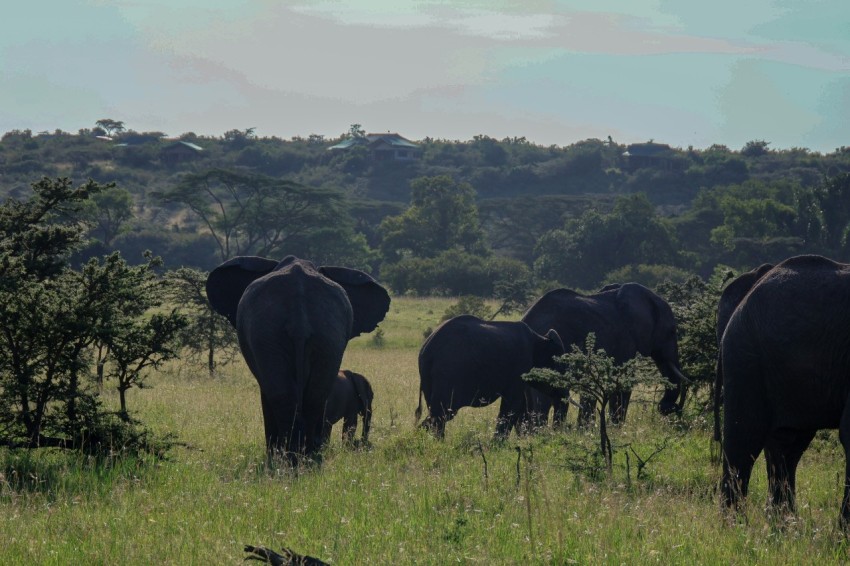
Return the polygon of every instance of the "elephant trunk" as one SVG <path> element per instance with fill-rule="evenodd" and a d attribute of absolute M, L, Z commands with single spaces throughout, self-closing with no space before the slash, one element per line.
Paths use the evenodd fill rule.
<path fill-rule="evenodd" d="M 658 365 L 662 374 L 676 387 L 666 390 L 659 404 L 659 411 L 663 414 L 679 413 L 682 410 L 686 396 L 686 385 L 692 383 L 679 369 L 676 364 L 670 361 L 666 361 Z"/>

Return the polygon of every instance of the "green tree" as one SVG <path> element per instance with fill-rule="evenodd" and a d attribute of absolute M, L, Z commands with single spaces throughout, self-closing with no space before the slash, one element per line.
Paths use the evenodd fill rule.
<path fill-rule="evenodd" d="M 818 239 L 826 255 L 846 260 L 850 258 L 847 253 L 850 249 L 850 173 L 843 173 L 830 177 L 826 177 L 812 192 L 817 208 L 820 230 Z"/>
<path fill-rule="evenodd" d="M 203 358 L 211 378 L 219 364 L 231 361 L 239 350 L 235 330 L 225 317 L 221 316 L 212 309 L 207 299 L 205 287 L 207 276 L 205 272 L 189 268 L 181 268 L 166 273 L 166 279 L 169 283 L 168 289 L 172 300 L 179 306 L 186 317 L 187 324 L 180 335 L 182 344 L 193 358 Z"/>
<path fill-rule="evenodd" d="M 478 212 L 475 203 L 475 191 L 468 183 L 458 183 L 448 176 L 420 177 L 411 181 L 411 204 L 405 212 L 398 216 L 387 217 L 382 221 L 380 229 L 382 235 L 381 252 L 386 262 L 394 263 L 405 257 L 432 258 L 448 250 L 457 249 L 470 254 L 484 256 L 488 253 L 484 240 L 484 235 L 479 223 Z"/>
<path fill-rule="evenodd" d="M 125 131 L 126 129 L 123 121 L 118 121 L 110 119 L 101 119 L 96 122 L 96 126 L 104 130 L 106 134 L 110 136 L 114 133 L 119 134 Z"/>
<path fill-rule="evenodd" d="M 676 243 L 674 233 L 669 223 L 657 214 L 653 206 L 644 194 L 618 197 L 613 210 L 606 214 L 593 210 L 588 210 L 577 219 L 569 220 L 563 229 L 554 230 L 544 235 L 538 243 L 536 250 L 535 271 L 540 278 L 558 281 L 570 286 L 586 289 L 596 288 L 607 273 L 631 264 L 674 264 L 676 259 Z"/>
<path fill-rule="evenodd" d="M 116 237 L 127 231 L 127 224 L 133 217 L 134 200 L 129 191 L 113 186 L 93 195 L 82 212 L 82 217 L 93 224 L 92 234 L 96 236 L 106 248 L 111 247 Z"/>
<path fill-rule="evenodd" d="M 175 202 L 186 206 L 198 217 L 217 242 L 221 261 L 240 255 L 256 255 L 270 257 L 309 252 L 314 240 L 328 241 L 328 231 L 336 229 L 335 238 L 353 238 L 351 227 L 353 223 L 344 210 L 342 193 L 332 189 L 317 189 L 289 181 L 255 174 L 216 169 L 201 173 L 187 175 L 171 190 L 155 194 L 165 202 Z"/>
<path fill-rule="evenodd" d="M 181 330 L 187 326 L 187 320 L 175 310 L 166 313 L 155 313 L 147 317 L 140 317 L 123 321 L 120 331 L 109 334 L 106 340 L 109 351 L 109 364 L 106 379 L 115 379 L 119 397 L 120 409 L 119 414 L 124 421 L 130 419 L 127 407 L 126 392 L 133 387 L 143 388 L 144 384 L 145 370 L 159 368 L 163 362 L 176 358 L 180 351 L 177 337 Z M 148 308 L 161 306 L 161 301 L 156 299 L 154 295 L 145 296 Z"/>
<path fill-rule="evenodd" d="M 69 257 L 83 244 L 86 227 L 74 218 L 82 203 L 104 187 L 90 181 L 75 189 L 69 179 L 43 180 L 32 185 L 34 196 L 27 201 L 9 200 L 0 207 L 0 264 L 4 267 L 0 282 L 0 440 L 4 445 L 27 447 L 53 446 L 97 452 L 123 446 L 136 450 L 143 449 L 142 436 L 132 423 L 115 424 L 115 414 L 103 409 L 97 395 L 90 386 L 92 374 L 92 346 L 98 342 L 111 345 L 128 338 L 126 332 L 148 315 L 148 307 L 157 305 L 148 298 L 147 285 L 157 277 L 153 270 L 158 262 L 152 258 L 143 266 L 129 267 L 116 252 L 102 260 L 90 259 L 78 272 L 69 266 Z M 128 354 L 128 363 L 135 358 Z"/>
<path fill-rule="evenodd" d="M 613 473 L 613 447 L 608 433 L 607 414 L 609 401 L 615 393 L 633 388 L 640 384 L 655 385 L 663 382 L 651 361 L 644 360 L 641 355 L 620 365 L 603 350 L 595 348 L 595 334 L 591 332 L 587 336 L 583 347 L 573 344 L 570 351 L 557 358 L 563 369 L 558 371 L 547 368 L 534 368 L 522 377 L 527 381 L 542 383 L 560 390 L 567 390 L 582 396 L 582 402 L 589 398 L 595 408 L 599 426 L 599 449 L 604 458 L 609 475 Z"/>

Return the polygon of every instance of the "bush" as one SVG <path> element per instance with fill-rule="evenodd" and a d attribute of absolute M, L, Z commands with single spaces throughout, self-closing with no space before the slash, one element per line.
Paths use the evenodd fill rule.
<path fill-rule="evenodd" d="M 397 294 L 410 293 L 418 295 L 463 296 L 493 297 L 499 283 L 505 281 L 525 281 L 531 278 L 527 267 L 519 261 L 508 258 L 495 257 L 487 258 L 463 252 L 459 250 L 449 250 L 434 258 L 405 258 L 394 264 L 384 265 L 382 269 L 382 278 Z"/>

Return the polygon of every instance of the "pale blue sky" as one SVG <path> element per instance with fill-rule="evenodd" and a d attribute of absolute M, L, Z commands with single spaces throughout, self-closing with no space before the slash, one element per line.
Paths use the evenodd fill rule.
<path fill-rule="evenodd" d="M 134 130 L 219 135 L 230 129 L 255 127 L 258 136 L 339 135 L 358 122 L 369 132 L 396 131 L 412 139 L 427 137 L 467 140 L 480 133 L 498 138 L 524 136 L 535 143 L 565 145 L 587 138 L 613 138 L 622 144 L 653 139 L 680 147 L 725 144 L 736 150 L 752 139 L 767 139 L 773 148 L 805 147 L 826 153 L 850 142 L 850 3 L 846 0 L 716 0 L 514 1 L 387 0 L 32 0 L 4 6 L 0 23 L 0 133 L 14 129 L 78 131 L 102 118 L 121 120 Z"/>

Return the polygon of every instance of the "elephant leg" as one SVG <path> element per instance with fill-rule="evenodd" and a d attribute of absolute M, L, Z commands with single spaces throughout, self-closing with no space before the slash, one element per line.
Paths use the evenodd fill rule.
<path fill-rule="evenodd" d="M 723 471 L 721 489 L 725 504 L 729 507 L 738 508 L 739 502 L 747 496 L 750 477 L 755 461 L 765 445 L 768 434 L 766 411 L 762 411 L 757 407 L 744 407 L 744 411 L 739 413 L 732 410 L 728 402 L 725 407 L 723 445 Z"/>
<path fill-rule="evenodd" d="M 266 442 L 267 450 L 272 451 L 271 439 L 275 437 L 274 426 L 273 428 L 274 418 L 274 409 L 270 405 L 264 393 L 261 393 L 261 404 L 264 422 L 264 437 Z"/>
<path fill-rule="evenodd" d="M 433 434 L 436 438 L 443 439 L 445 436 L 445 431 L 446 423 L 453 418 L 454 413 L 447 410 L 441 403 L 429 404 L 429 416 L 423 420 L 420 426 Z"/>
<path fill-rule="evenodd" d="M 840 515 L 840 524 L 845 531 L 850 530 L 850 400 L 845 405 L 839 427 L 839 437 L 845 451 L 845 473 L 844 492 Z"/>
<path fill-rule="evenodd" d="M 278 457 L 285 456 L 292 465 L 297 464 L 298 454 L 304 453 L 307 441 L 306 428 L 299 408 L 294 406 L 282 397 L 270 397 L 261 393 L 267 451 L 270 463 Z"/>
<path fill-rule="evenodd" d="M 768 439 L 764 449 L 770 491 L 772 503 L 779 510 L 785 509 L 794 513 L 796 509 L 795 494 L 796 469 L 802 455 L 815 435 L 815 431 L 796 431 L 780 430 L 772 433 Z"/>
<path fill-rule="evenodd" d="M 507 397 L 503 396 L 501 401 L 494 438 L 498 440 L 503 440 L 507 438 L 513 428 L 518 427 L 520 420 L 527 412 L 524 406 L 519 406 L 519 404 L 508 401 Z"/>
<path fill-rule="evenodd" d="M 553 428 L 557 429 L 561 427 L 566 421 L 568 410 L 568 403 L 560 399 L 553 402 Z"/>
<path fill-rule="evenodd" d="M 321 435 L 322 441 L 322 446 L 327 445 L 330 441 L 331 436 L 332 432 L 333 423 L 328 422 L 330 421 L 325 420 L 322 427 L 322 431 Z"/>
<path fill-rule="evenodd" d="M 357 420 L 358 414 L 355 412 L 345 416 L 343 422 L 343 442 L 349 445 L 353 445 L 357 424 Z"/>
<path fill-rule="evenodd" d="M 612 424 L 617 425 L 621 424 L 625 421 L 631 395 L 631 390 L 620 390 L 612 394 L 609 401 L 609 413 Z"/>
<path fill-rule="evenodd" d="M 596 401 L 593 397 L 586 395 L 582 395 L 580 401 L 580 406 L 578 420 L 579 427 L 587 427 L 592 425 L 595 419 Z"/>

